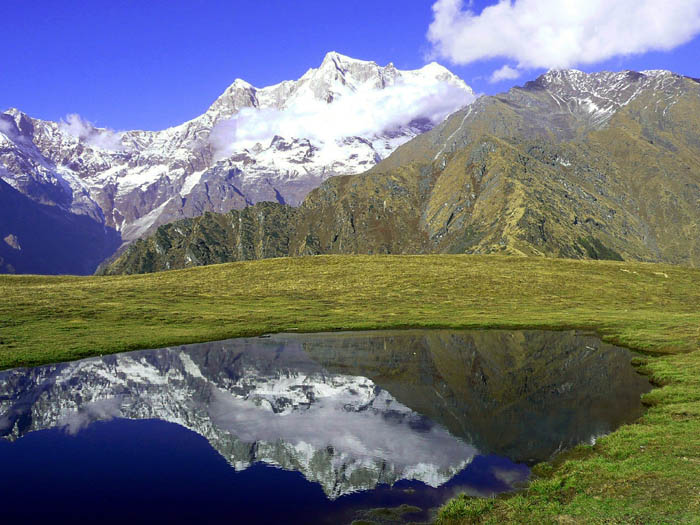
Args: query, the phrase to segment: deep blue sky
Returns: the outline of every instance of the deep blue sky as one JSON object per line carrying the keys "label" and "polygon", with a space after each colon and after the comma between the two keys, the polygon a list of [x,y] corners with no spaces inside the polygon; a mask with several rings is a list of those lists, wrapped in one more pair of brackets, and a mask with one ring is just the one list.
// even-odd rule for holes
{"label": "deep blue sky", "polygon": [[[3,55],[0,82],[0,111],[14,106],[38,118],[57,120],[69,113],[77,113],[99,125],[119,129],[161,129],[198,116],[238,76],[259,87],[300,76],[310,67],[317,67],[327,51],[334,50],[357,58],[373,60],[383,65],[391,61],[401,70],[422,67],[430,48],[425,35],[432,18],[432,0],[250,0],[204,1],[190,0],[108,1],[2,0],[3,25],[0,34]],[[700,43],[698,38],[671,52],[615,59],[580,70],[664,68],[700,78]],[[444,60],[439,60],[481,93],[494,93],[523,82],[542,72],[533,69],[520,79],[491,84],[486,79],[504,60],[485,61],[467,66],[455,66]],[[476,10],[495,1],[483,0],[474,3]]]}

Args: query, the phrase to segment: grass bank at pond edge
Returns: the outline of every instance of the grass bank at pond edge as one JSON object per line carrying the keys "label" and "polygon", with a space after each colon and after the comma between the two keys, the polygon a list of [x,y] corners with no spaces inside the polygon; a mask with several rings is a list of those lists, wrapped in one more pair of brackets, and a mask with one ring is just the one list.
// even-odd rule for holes
{"label": "grass bank at pond edge", "polygon": [[488,500],[457,498],[440,513],[441,523],[500,522],[563,523],[659,523],[700,521],[700,270],[653,264],[460,255],[429,255],[425,256],[332,256],[279,259],[220,265],[146,275],[98,277],[0,276],[0,368],[31,365],[141,348],[149,348],[282,331],[316,331],[410,327],[584,329],[596,330],[607,341],[661,355],[648,358],[643,366],[661,387],[644,396],[650,410],[637,424],[625,426],[591,446],[581,447],[555,464],[536,467],[537,478],[526,491],[513,496]]}

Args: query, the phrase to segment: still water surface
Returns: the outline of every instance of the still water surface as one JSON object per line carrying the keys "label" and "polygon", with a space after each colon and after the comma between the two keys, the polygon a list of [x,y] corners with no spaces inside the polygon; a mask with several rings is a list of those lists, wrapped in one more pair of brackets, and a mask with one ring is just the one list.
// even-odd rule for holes
{"label": "still water surface", "polygon": [[[485,496],[516,489],[528,481],[530,465],[580,443],[587,443],[642,415],[640,397],[651,385],[631,367],[629,351],[603,343],[596,336],[579,332],[410,330],[320,334],[284,334],[126,353],[34,368],[0,371],[0,510],[4,520],[76,522],[205,522],[297,524],[348,523],[360,518],[386,524],[429,520],[431,510],[459,492]],[[403,516],[377,508],[408,505]]]}

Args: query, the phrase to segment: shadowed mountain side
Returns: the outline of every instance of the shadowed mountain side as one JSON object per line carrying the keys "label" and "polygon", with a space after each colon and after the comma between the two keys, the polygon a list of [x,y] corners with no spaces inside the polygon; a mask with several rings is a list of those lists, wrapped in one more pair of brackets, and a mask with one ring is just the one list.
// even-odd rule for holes
{"label": "shadowed mountain side", "polygon": [[[0,273],[73,274],[85,275],[93,273],[101,261],[112,253],[121,243],[120,234],[113,229],[106,227],[85,215],[73,214],[57,206],[40,204],[30,199],[0,179]],[[76,257],[76,252],[82,256]]]}
{"label": "shadowed mountain side", "polygon": [[[534,81],[499,96],[482,97],[432,130],[408,142],[374,168],[361,175],[333,177],[309,194],[297,212],[288,212],[288,222],[281,226],[280,234],[289,238],[288,249],[275,255],[409,253],[494,253],[579,258],[651,261],[700,266],[700,83],[665,71],[586,74],[571,70],[550,72]],[[177,267],[166,264],[171,256],[161,252],[168,243],[153,237],[135,244],[106,271],[110,273],[136,273]],[[155,259],[149,267],[132,263],[147,257]],[[189,246],[203,241],[197,235],[184,241]],[[224,262],[244,259],[236,256],[211,262]]]}
{"label": "shadowed mountain side", "polygon": [[557,451],[608,433],[622,424],[633,421],[641,415],[640,393],[650,390],[649,382],[629,365],[630,354],[622,349],[602,342],[594,335],[576,332],[510,331],[436,331],[431,333],[408,331],[358,341],[359,336],[326,335],[317,342],[308,335],[303,349],[330,372],[351,375],[362,374],[393,394],[399,402],[446,427],[452,434],[463,438],[484,453],[503,455],[518,461],[544,461]]}

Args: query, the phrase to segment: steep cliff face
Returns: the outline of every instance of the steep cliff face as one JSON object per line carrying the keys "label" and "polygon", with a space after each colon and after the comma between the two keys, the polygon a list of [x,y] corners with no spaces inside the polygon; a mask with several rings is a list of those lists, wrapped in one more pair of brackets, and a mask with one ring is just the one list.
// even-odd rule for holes
{"label": "steep cliff face", "polygon": [[359,175],[333,177],[308,195],[295,218],[289,255],[336,253],[495,253],[576,258],[641,260],[698,266],[700,257],[700,82],[665,71],[584,74],[575,70],[552,71],[503,95],[482,97],[435,128],[406,143],[370,171]]}

